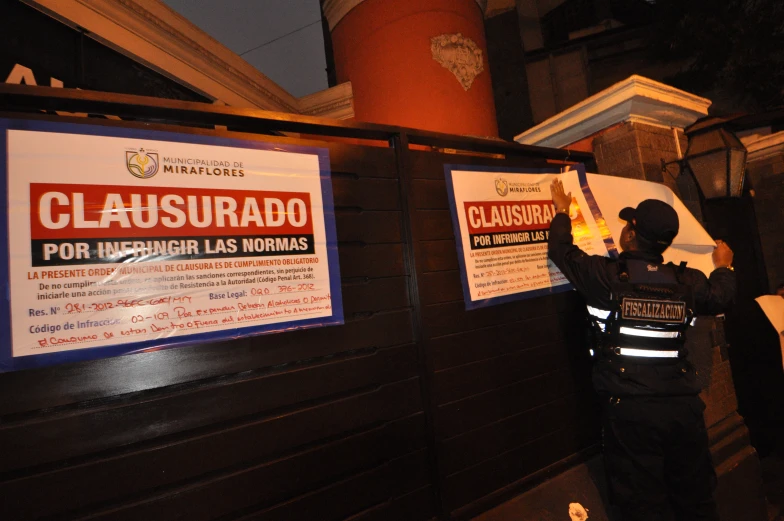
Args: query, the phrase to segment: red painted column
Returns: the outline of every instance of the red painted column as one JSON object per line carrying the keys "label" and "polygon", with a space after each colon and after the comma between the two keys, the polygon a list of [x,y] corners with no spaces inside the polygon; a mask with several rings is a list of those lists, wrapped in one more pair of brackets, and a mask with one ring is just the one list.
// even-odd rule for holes
{"label": "red painted column", "polygon": [[[491,80],[487,58],[483,12],[476,0],[365,0],[358,3],[354,0],[332,0],[325,3],[325,12],[333,28],[331,34],[338,82],[350,81],[353,87],[355,116],[358,121],[396,125],[449,133],[482,136],[498,136]],[[448,62],[457,63],[458,74],[467,80],[462,83],[454,73],[433,58],[430,39],[448,34],[439,50]],[[468,74],[480,62],[483,70],[477,74],[466,91]],[[341,13],[338,4],[355,5],[337,21],[335,12]]]}

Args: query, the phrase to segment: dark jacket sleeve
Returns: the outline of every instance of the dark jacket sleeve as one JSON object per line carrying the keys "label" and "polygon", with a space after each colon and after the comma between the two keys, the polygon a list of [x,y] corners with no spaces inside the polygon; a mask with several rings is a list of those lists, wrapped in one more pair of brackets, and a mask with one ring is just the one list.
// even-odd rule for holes
{"label": "dark jacket sleeve", "polygon": [[558,213],[551,222],[548,243],[548,256],[577,290],[595,304],[606,305],[610,292],[610,281],[606,267],[607,258],[596,255],[589,255],[573,244],[573,237],[571,231],[571,221],[566,214]]}
{"label": "dark jacket sleeve", "polygon": [[691,283],[693,290],[695,301],[696,313],[699,315],[716,315],[725,312],[729,307],[734,297],[736,289],[736,279],[735,274],[732,270],[725,268],[718,268],[713,271],[708,279],[702,272],[695,270],[688,270],[693,279]]}

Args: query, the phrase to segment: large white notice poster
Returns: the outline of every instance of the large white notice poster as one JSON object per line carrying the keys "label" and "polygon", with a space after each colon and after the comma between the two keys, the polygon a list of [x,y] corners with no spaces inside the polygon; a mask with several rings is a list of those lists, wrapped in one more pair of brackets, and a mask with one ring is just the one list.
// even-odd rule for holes
{"label": "large white notice poster", "polygon": [[608,248],[613,248],[609,232],[586,184],[584,166],[572,165],[569,169],[491,170],[486,167],[475,167],[448,165],[445,169],[446,181],[454,225],[465,300],[468,309],[568,290],[572,287],[547,256],[547,245],[550,223],[556,213],[550,195],[550,184],[557,175],[563,182],[566,191],[572,193],[573,199],[570,215],[575,243],[588,254],[608,255]]}
{"label": "large white notice poster", "polygon": [[166,132],[18,120],[0,120],[4,154],[1,169],[8,211],[2,218],[9,248],[0,265],[10,297],[0,304],[0,315],[7,321],[0,356],[0,371],[169,347],[180,344],[342,323],[337,249],[327,150]]}

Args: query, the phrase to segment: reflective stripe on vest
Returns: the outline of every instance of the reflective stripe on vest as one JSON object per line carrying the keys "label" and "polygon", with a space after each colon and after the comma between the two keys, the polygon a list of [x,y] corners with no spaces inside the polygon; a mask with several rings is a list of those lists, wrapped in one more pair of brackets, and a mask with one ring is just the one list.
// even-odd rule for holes
{"label": "reflective stripe on vest", "polygon": [[[671,332],[661,331],[639,328],[634,328],[622,326],[619,333],[633,336],[637,336],[653,338],[678,338],[678,332]],[[602,321],[606,321],[611,316],[611,311],[605,310],[586,305],[588,313],[593,317]],[[694,326],[698,318],[694,317],[690,322],[690,326]],[[602,331],[605,331],[605,325],[601,322],[597,323]]]}
{"label": "reflective stripe on vest", "polygon": [[[620,326],[617,332],[621,335],[634,337],[654,339],[667,339],[676,340],[680,337],[681,333],[677,331],[668,331],[653,329],[649,326],[643,326],[639,327]],[[614,347],[613,349],[616,354],[626,356],[653,358],[679,358],[679,351],[671,349],[645,349],[634,347]],[[593,320],[593,324],[603,333],[607,334],[607,323],[611,320],[612,312],[608,310],[587,306],[587,309]],[[695,323],[696,319],[692,319],[691,326]],[[595,355],[594,351],[591,349],[591,356]]]}
{"label": "reflective stripe on vest", "polygon": [[621,334],[633,336],[653,338],[678,338],[679,334],[678,332],[659,331],[646,329],[639,329],[622,326],[619,331]]}
{"label": "reflective stripe on vest", "polygon": [[679,354],[679,351],[663,351],[642,349],[621,347],[617,349],[617,353],[621,355],[638,357],[659,358],[678,358]]}
{"label": "reflective stripe on vest", "polygon": [[588,311],[593,317],[603,320],[606,320],[609,316],[611,312],[607,310],[604,310],[590,306],[586,306]]}

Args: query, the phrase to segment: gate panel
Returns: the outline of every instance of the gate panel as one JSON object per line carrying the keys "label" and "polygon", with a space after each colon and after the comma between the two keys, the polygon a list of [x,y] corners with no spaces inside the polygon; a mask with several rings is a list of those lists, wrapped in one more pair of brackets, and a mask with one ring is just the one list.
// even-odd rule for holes
{"label": "gate panel", "polygon": [[[591,450],[599,439],[589,386],[589,364],[581,339],[583,312],[578,296],[570,292],[465,312],[443,167],[445,163],[526,167],[544,166],[544,157],[563,158],[562,152],[493,141],[225,107],[110,94],[0,86],[0,109],[35,111],[25,117],[44,119],[41,109],[115,114],[135,121],[93,123],[329,147],[346,325],[297,331],[18,372],[0,374],[0,515],[4,519],[191,519],[309,521],[404,521],[466,519],[529,487]],[[418,146],[462,147],[484,153],[484,157],[408,149],[409,140]],[[333,140],[327,143],[281,137],[280,132],[298,133]],[[249,133],[211,131],[212,124]],[[165,121],[202,128],[162,126]],[[355,140],[338,143],[335,136]],[[55,118],[78,123],[81,119]]]}
{"label": "gate panel", "polygon": [[403,259],[404,251],[398,170],[393,149],[330,143],[330,153],[346,326],[303,330],[0,375],[0,491],[2,519],[29,519],[41,517],[144,520],[199,519],[363,520],[384,519],[405,511],[408,520],[427,519],[435,515],[407,272]]}
{"label": "gate panel", "polygon": [[598,440],[589,377],[589,361],[582,342],[583,311],[578,297],[572,292],[503,304],[465,312],[452,222],[444,177],[444,164],[463,164],[538,168],[547,164],[531,157],[498,159],[419,151],[409,152],[413,206],[411,212],[420,296],[424,347],[427,357],[443,509],[450,518],[465,519],[496,503],[534,479],[535,474],[594,445]]}

